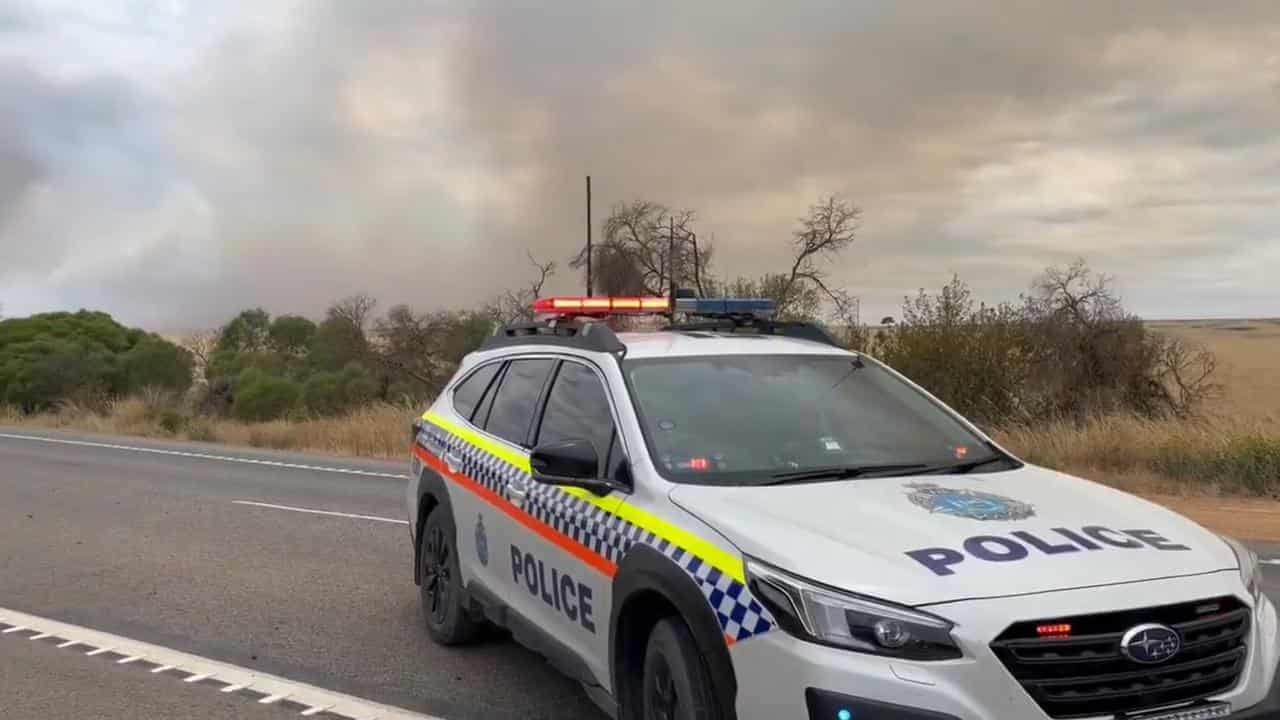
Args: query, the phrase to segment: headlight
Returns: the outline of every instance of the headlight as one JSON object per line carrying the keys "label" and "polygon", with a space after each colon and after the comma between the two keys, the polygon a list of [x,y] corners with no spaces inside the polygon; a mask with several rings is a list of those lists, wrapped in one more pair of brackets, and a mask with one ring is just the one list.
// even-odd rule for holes
{"label": "headlight", "polygon": [[1237,540],[1224,536],[1220,536],[1231,547],[1237,558],[1242,581],[1246,587],[1251,597],[1257,603],[1261,598],[1261,573],[1259,559],[1255,553]]}
{"label": "headlight", "polygon": [[816,585],[755,560],[747,559],[747,572],[752,591],[768,607],[784,630],[802,639],[862,652],[912,660],[939,660],[959,658],[962,654],[949,633],[954,625],[943,619],[910,609]]}

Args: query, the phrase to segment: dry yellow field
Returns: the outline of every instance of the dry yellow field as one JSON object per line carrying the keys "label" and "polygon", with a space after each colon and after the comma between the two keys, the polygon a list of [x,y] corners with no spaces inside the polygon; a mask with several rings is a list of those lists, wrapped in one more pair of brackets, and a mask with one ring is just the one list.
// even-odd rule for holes
{"label": "dry yellow field", "polygon": [[1258,320],[1218,320],[1156,321],[1148,324],[1154,329],[1208,347],[1218,359],[1218,380],[1222,385],[1222,394],[1211,403],[1211,410],[1217,414],[1280,425],[1280,319]]}

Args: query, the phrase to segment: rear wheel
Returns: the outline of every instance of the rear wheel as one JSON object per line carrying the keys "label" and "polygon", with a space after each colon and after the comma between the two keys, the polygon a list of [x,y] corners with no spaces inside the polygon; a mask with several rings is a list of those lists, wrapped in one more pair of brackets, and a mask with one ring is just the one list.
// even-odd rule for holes
{"label": "rear wheel", "polygon": [[710,674],[697,650],[689,630],[679,618],[670,617],[657,622],[648,639],[643,668],[642,683],[642,720],[718,720],[722,717],[716,704]]}
{"label": "rear wheel", "polygon": [[420,558],[421,582],[420,591],[425,623],[429,634],[437,642],[444,645],[461,644],[474,639],[479,627],[468,615],[463,603],[461,580],[456,549],[456,534],[451,513],[437,505],[428,515],[422,533]]}

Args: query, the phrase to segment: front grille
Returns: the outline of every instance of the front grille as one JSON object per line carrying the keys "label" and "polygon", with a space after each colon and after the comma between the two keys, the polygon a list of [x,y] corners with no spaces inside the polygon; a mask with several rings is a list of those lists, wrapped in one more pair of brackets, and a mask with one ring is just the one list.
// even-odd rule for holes
{"label": "front grille", "polygon": [[[1115,714],[1190,702],[1227,691],[1238,683],[1247,654],[1245,641],[1250,625],[1250,609],[1234,597],[1223,597],[1200,601],[1108,613],[1020,622],[1007,629],[990,645],[1000,660],[1046,713],[1055,719]],[[1121,638],[1128,629],[1143,623],[1161,623],[1179,632],[1183,646],[1171,660],[1160,664],[1142,666],[1121,654]],[[1036,626],[1069,623],[1072,627],[1070,637],[1039,637]]]}

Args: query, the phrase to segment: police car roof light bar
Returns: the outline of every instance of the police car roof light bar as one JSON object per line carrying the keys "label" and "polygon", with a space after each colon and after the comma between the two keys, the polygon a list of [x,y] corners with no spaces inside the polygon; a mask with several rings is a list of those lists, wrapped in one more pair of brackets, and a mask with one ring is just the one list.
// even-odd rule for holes
{"label": "police car roof light bar", "polygon": [[819,325],[807,322],[789,321],[777,321],[769,318],[734,316],[721,316],[703,320],[670,324],[663,330],[682,332],[715,332],[732,333],[748,330],[761,335],[772,335],[810,341],[841,348],[841,344]]}
{"label": "police car roof light bar", "polygon": [[539,315],[580,316],[601,316],[631,314],[652,314],[669,312],[670,306],[670,299],[665,297],[548,297],[535,300],[533,307],[534,313]]}

